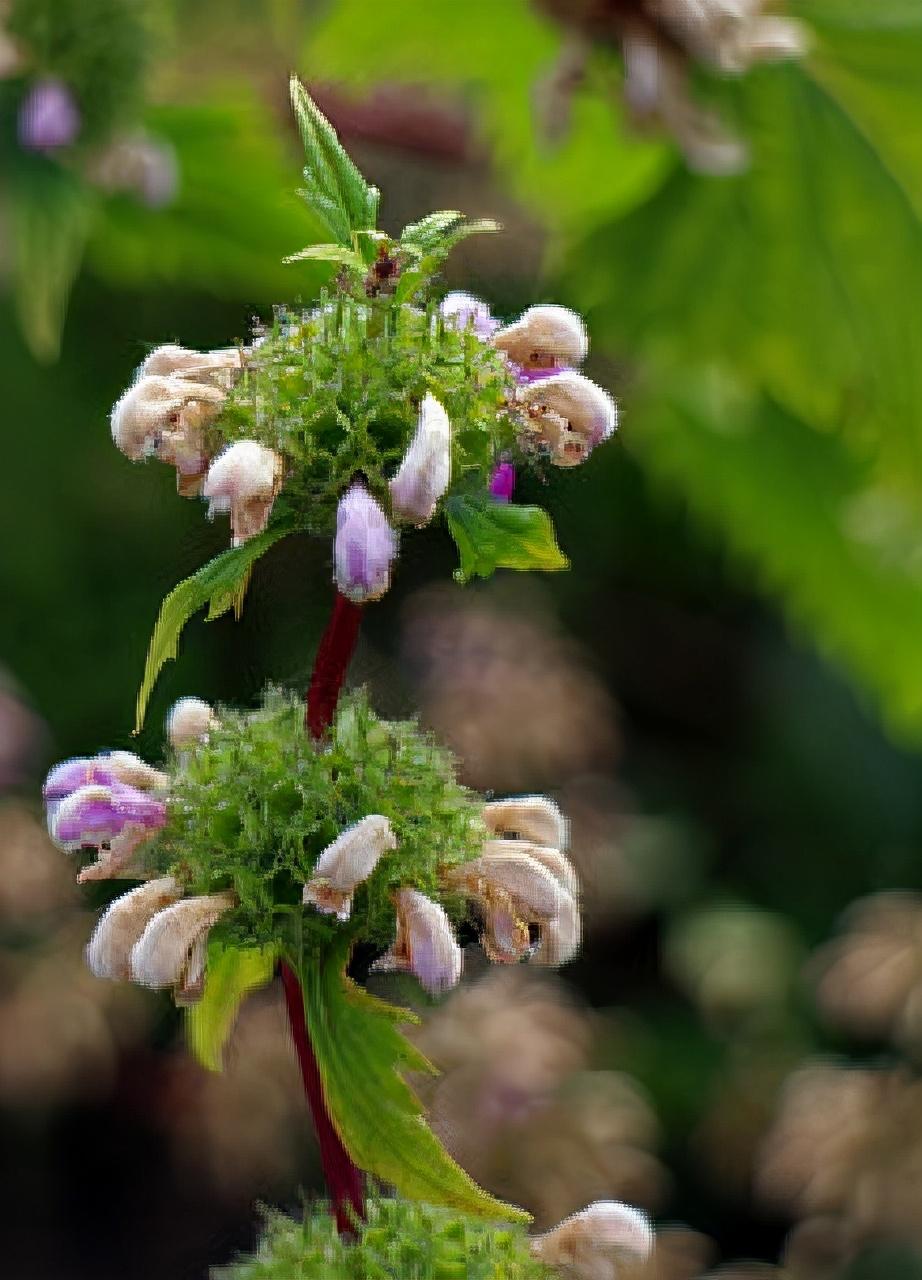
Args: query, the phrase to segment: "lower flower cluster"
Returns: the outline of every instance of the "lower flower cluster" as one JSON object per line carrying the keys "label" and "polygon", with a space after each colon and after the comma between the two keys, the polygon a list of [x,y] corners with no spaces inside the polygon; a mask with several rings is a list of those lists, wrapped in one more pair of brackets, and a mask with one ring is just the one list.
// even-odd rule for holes
{"label": "lower flower cluster", "polygon": [[652,1227],[643,1213],[618,1201],[598,1201],[541,1236],[527,1236],[524,1229],[490,1224],[449,1211],[402,1200],[372,1199],[367,1204],[367,1221],[358,1224],[355,1240],[345,1241],[337,1235],[330,1215],[316,1205],[299,1221],[276,1214],[268,1215],[266,1229],[255,1256],[211,1274],[215,1280],[342,1280],[373,1276],[383,1280],[403,1280],[410,1275],[431,1280],[548,1280],[563,1275],[572,1280],[617,1280],[624,1263],[633,1267],[650,1259],[654,1240]]}
{"label": "lower flower cluster", "polygon": [[484,945],[493,961],[561,965],[574,956],[580,941],[579,887],[566,850],[568,825],[553,801],[538,795],[486,802],[456,782],[451,757],[412,724],[379,720],[360,693],[343,700],[328,739],[317,745],[304,732],[301,700],[271,690],[259,710],[246,714],[183,698],[166,721],[171,750],[163,769],[153,768],[129,752],[115,752],[67,761],[50,771],[44,789],[50,835],[71,853],[91,849],[96,857],[80,871],[78,879],[137,878],[143,883],[115,900],[101,918],[88,948],[89,967],[100,977],[134,980],[153,988],[172,988],[178,1003],[194,1002],[204,990],[209,935],[213,929],[230,945],[320,950],[339,934],[383,949],[375,968],[408,971],[433,995],[455,985],[462,974],[462,953],[454,930],[473,905],[481,921]]}

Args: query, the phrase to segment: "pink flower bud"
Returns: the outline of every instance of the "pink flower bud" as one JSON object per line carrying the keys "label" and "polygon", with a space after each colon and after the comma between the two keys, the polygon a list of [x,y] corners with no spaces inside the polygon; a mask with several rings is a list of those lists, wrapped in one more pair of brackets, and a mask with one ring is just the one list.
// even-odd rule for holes
{"label": "pink flower bud", "polygon": [[360,604],[380,598],[390,587],[391,564],[397,553],[397,540],[384,512],[361,482],[354,482],[340,501],[337,513],[337,528],[334,546],[334,575],[339,591],[354,603]]}
{"label": "pink flower bud", "polygon": [[23,150],[48,151],[69,146],[75,141],[80,131],[81,121],[80,113],[72,94],[65,84],[59,80],[49,78],[37,82],[28,93],[21,106],[18,123],[18,137]]}
{"label": "pink flower bud", "polygon": [[504,461],[496,465],[492,475],[489,487],[489,492],[494,499],[501,502],[507,502],[511,500],[514,491],[515,481],[515,469],[512,463]]}

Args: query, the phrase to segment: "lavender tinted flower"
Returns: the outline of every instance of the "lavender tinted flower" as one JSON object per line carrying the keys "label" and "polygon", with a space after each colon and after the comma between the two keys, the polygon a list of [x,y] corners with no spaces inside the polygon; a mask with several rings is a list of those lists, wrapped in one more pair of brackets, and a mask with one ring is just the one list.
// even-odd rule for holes
{"label": "lavender tinted flower", "polygon": [[511,462],[504,461],[497,464],[492,475],[489,487],[489,492],[494,499],[501,502],[507,502],[511,500],[514,491],[515,481],[515,468]]}
{"label": "lavender tinted flower", "polygon": [[549,450],[551,460],[556,466],[569,467],[584,462],[594,447],[613,434],[617,425],[617,407],[609,394],[591,380],[575,372],[564,372],[531,384],[520,393],[528,415],[528,422],[523,443],[537,443]]}
{"label": "lavender tinted flower", "polygon": [[37,151],[48,151],[69,146],[75,141],[80,131],[81,121],[80,113],[71,91],[60,80],[49,78],[37,82],[30,90],[21,105],[18,122],[18,136],[21,147],[26,150]]}
{"label": "lavender tinted flower", "polygon": [[374,968],[380,971],[400,971],[412,973],[429,993],[438,994],[457,984],[461,976],[463,956],[444,908],[416,890],[407,888],[398,891],[395,896],[397,912],[397,935],[393,947],[375,963]]}
{"label": "lavender tinted flower", "polygon": [[164,801],[132,787],[114,781],[110,784],[91,783],[79,787],[57,802],[49,816],[49,828],[53,841],[67,851],[76,851],[85,846],[99,849],[98,861],[79,872],[78,881],[115,877],[126,868],[137,848],[166,823],[166,805]]}
{"label": "lavender tinted flower", "polygon": [[393,513],[397,518],[421,527],[432,518],[438,501],[448,488],[451,476],[451,427],[445,408],[431,394],[427,394],[421,404],[417,429],[398,471],[390,485]]}
{"label": "lavender tinted flower", "polygon": [[500,322],[492,317],[488,304],[475,296],[462,291],[453,291],[446,295],[441,304],[439,310],[446,324],[462,330],[471,327],[476,336],[487,342],[500,326]]}
{"label": "lavender tinted flower", "polygon": [[384,512],[361,482],[354,482],[340,501],[337,513],[337,528],[334,545],[334,576],[339,591],[350,600],[360,604],[380,598],[390,587],[391,564],[397,553],[397,540]]}

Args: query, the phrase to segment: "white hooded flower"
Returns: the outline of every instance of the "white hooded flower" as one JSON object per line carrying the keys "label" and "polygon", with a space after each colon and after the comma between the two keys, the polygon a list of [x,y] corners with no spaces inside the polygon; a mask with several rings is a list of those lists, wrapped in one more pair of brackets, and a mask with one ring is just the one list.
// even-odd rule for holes
{"label": "white hooded flower", "polygon": [[151,351],[140,367],[139,376],[156,375],[166,376],[175,375],[198,382],[210,382],[219,387],[229,391],[243,369],[243,352],[237,347],[201,352],[174,344],[164,344]]}
{"label": "white hooded flower", "polygon": [[564,850],[568,842],[568,823],[558,806],[548,797],[537,795],[529,795],[488,802],[483,807],[481,816],[489,832],[500,837],[513,837]]}
{"label": "white hooded flower", "polygon": [[195,697],[185,697],[178,700],[171,709],[166,719],[166,730],[168,739],[175,750],[187,749],[207,740],[208,734],[220,724],[210,705],[203,700]]}
{"label": "white hooded flower", "polygon": [[149,375],[142,377],[127,390],[115,405],[111,417],[112,436],[117,447],[132,460],[137,461],[153,454],[174,465],[187,460],[197,445],[202,426],[217,414],[225,399],[224,392],[210,384],[193,382],[174,376]]}
{"label": "white hooded flower", "polygon": [[157,912],[149,921],[131,951],[130,958],[131,978],[140,984],[154,988],[173,987],[176,1003],[192,1003],[201,996],[204,985],[208,933],[221,916],[235,905],[235,897],[230,891],[217,894],[184,898]]}
{"label": "white hooded flower", "polygon": [[551,1231],[530,1240],[532,1255],[548,1266],[561,1268],[574,1280],[617,1280],[621,1262],[646,1261],[653,1251],[654,1233],[649,1220],[642,1211],[618,1201],[598,1201],[567,1218]]}
{"label": "white hooded flower", "polygon": [[131,975],[131,953],[151,919],[161,910],[181,898],[181,888],[171,876],[146,882],[115,899],[108,907],[97,924],[87,948],[87,965],[96,977],[126,981]]}
{"label": "white hooded flower", "polygon": [[584,322],[577,313],[563,306],[547,304],[529,307],[515,323],[499,330],[493,335],[492,342],[516,364],[524,368],[539,369],[580,364],[588,352],[588,338]]}
{"label": "white hooded flower", "polygon": [[428,993],[438,994],[457,984],[461,977],[463,957],[448,918],[443,908],[415,889],[405,888],[397,891],[395,898],[397,914],[397,932],[394,946],[372,966],[379,971],[399,971],[412,973]]}
{"label": "white hooded flower", "polygon": [[240,545],[266,528],[273,503],[281,486],[283,467],[282,458],[272,450],[254,441],[244,440],[230,445],[211,463],[201,492],[209,501],[209,517],[220,511],[230,511],[233,546]]}
{"label": "white hooded flower", "polygon": [[578,373],[567,371],[530,384],[522,388],[520,395],[528,415],[525,441],[534,440],[549,448],[552,463],[568,468],[583,462],[595,446],[612,435],[617,427],[617,409],[613,400],[601,387]]}
{"label": "white hooded flower", "polygon": [[335,914],[340,921],[346,921],[351,913],[352,897],[356,887],[371,875],[382,855],[398,846],[387,818],[380,815],[369,815],[341,833],[319,856],[312,878],[304,885],[303,902],[324,913]]}
{"label": "white hooded flower", "polygon": [[422,401],[417,429],[399,469],[390,485],[393,513],[397,519],[406,521],[420,527],[428,523],[435,511],[437,503],[449,486],[451,475],[451,429],[447,414],[440,402],[428,393]]}

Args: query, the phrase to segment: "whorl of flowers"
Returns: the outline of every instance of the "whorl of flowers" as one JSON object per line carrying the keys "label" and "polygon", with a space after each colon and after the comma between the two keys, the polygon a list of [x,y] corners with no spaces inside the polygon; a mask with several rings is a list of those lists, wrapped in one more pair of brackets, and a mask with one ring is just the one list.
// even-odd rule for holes
{"label": "whorl of flowers", "polygon": [[144,883],[112,902],[97,926],[87,956],[95,974],[171,989],[184,1004],[202,994],[209,932],[217,926],[233,942],[283,947],[296,935],[321,947],[338,933],[385,949],[376,967],[410,971],[433,994],[455,985],[461,976],[462,956],[454,931],[470,901],[483,915],[485,945],[494,961],[562,964],[572,957],[579,943],[578,886],[565,853],[566,823],[551,800],[534,796],[485,803],[454,780],[451,758],[411,724],[378,720],[360,694],[342,702],[328,744],[321,750],[304,734],[302,703],[279,693],[270,693],[261,709],[249,715],[223,709],[218,715],[198,699],[182,699],[167,718],[171,752],[161,771],[122,751],[63,763],[51,770],[44,788],[50,834],[68,852],[95,851],[96,858],[81,870],[78,879],[137,878]]}
{"label": "whorl of flowers", "polygon": [[462,555],[462,572],[490,573],[495,566],[558,568],[565,564],[544,511],[522,507],[507,520],[517,467],[573,467],[615,431],[616,406],[606,391],[575,370],[589,352],[587,330],[579,315],[559,305],[533,305],[509,325],[492,316],[487,303],[466,293],[451,293],[439,300],[432,283],[451,247],[468,234],[499,230],[495,223],[469,222],[459,212],[435,212],[392,238],[372,226],[378,201],[297,81],[292,95],[308,153],[306,199],[338,238],[335,243],[309,246],[290,261],[315,259],[335,264],[336,274],[312,307],[275,310],[271,324],[258,330],[249,346],[199,353],[170,343],[153,350],[112,412],[113,442],[132,462],[155,456],[176,469],[179,493],[208,500],[210,515],[228,511],[234,548],[272,529],[298,530],[333,538],[334,581],[341,592],[359,605],[378,598],[390,587],[400,532],[444,517]]}

